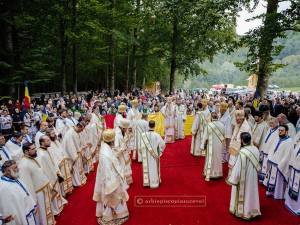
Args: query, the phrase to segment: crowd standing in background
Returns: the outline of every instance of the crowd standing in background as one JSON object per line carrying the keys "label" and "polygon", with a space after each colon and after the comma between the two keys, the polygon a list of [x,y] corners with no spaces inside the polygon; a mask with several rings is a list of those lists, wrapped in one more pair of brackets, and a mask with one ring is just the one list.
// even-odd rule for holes
{"label": "crowd standing in background", "polygon": [[[2,223],[19,224],[55,224],[55,216],[59,215],[67,202],[66,197],[77,187],[84,185],[87,181],[87,174],[94,170],[95,162],[99,161],[93,199],[97,202],[96,213],[99,224],[123,224],[128,218],[129,214],[126,202],[129,198],[127,190],[132,182],[131,159],[142,163],[144,187],[158,188],[161,181],[159,162],[167,143],[172,143],[185,138],[184,125],[189,114],[195,118],[191,128],[192,140],[190,151],[194,157],[205,156],[205,164],[203,172],[206,182],[223,177],[222,163],[228,163],[229,170],[226,182],[232,186],[230,212],[239,217],[249,219],[261,215],[258,194],[258,182],[266,187],[266,195],[278,199],[284,199],[286,207],[296,215],[300,215],[299,185],[300,181],[300,94],[281,93],[263,98],[255,98],[251,94],[228,96],[222,93],[209,93],[197,91],[179,90],[170,95],[156,95],[139,89],[129,93],[113,92],[104,91],[100,92],[92,92],[81,95],[49,96],[42,96],[32,99],[29,109],[18,101],[9,100],[1,102],[0,117],[0,162],[1,170],[0,193],[0,216]],[[115,115],[114,129],[106,129],[105,115]],[[158,121],[147,118],[152,114],[161,114],[164,119]],[[164,140],[155,128],[160,126],[164,126]]]}

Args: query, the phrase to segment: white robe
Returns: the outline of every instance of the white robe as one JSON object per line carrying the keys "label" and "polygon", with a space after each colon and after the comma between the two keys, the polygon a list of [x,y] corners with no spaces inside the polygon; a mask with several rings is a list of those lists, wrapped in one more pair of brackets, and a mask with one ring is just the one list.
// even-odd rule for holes
{"label": "white robe", "polygon": [[259,150],[260,150],[260,154],[261,172],[260,170],[258,174],[259,176],[259,181],[262,182],[265,178],[267,171],[268,153],[273,154],[274,150],[279,138],[278,129],[278,127],[277,127],[273,129],[271,128],[269,128]]}
{"label": "white robe", "polygon": [[119,113],[117,113],[115,118],[114,121],[114,128],[115,128],[119,127],[120,123],[120,122],[123,118],[123,116]]}
{"label": "white robe", "polygon": [[133,130],[133,139],[134,137],[133,144],[134,144],[132,150],[137,150],[138,148],[138,136],[139,134],[137,130],[137,122],[141,117],[141,113],[139,112],[137,108],[132,108],[128,111],[127,115],[127,119],[130,120],[131,126]]}
{"label": "white robe", "polygon": [[51,197],[50,181],[44,173],[40,165],[35,159],[24,156],[20,161],[19,166],[20,180],[24,182],[28,189],[27,189],[37,203],[38,213],[37,217],[38,219],[38,224],[43,225],[50,225],[55,224],[55,220],[51,208],[51,200],[50,195]]}
{"label": "white robe", "polygon": [[[0,158],[1,156],[0,164],[0,168],[1,168],[4,162],[8,160],[12,160],[12,157],[10,153],[6,147],[5,146],[1,146],[3,147],[0,147]],[[0,175],[1,177],[2,173],[0,170]]]}
{"label": "white robe", "polygon": [[190,153],[195,156],[200,156],[201,150],[201,138],[203,135],[202,125],[201,127],[200,124],[200,112],[198,112],[195,114],[195,118],[194,121],[192,125],[192,140]]}
{"label": "white robe", "polygon": [[255,146],[256,146],[259,150],[262,144],[269,127],[267,123],[268,122],[263,121],[260,123],[255,123],[253,128],[252,131],[252,141]]}
{"label": "white robe", "polygon": [[[80,153],[81,151],[83,165],[84,171],[86,174],[91,173],[89,172],[93,170],[93,165],[92,148],[96,148],[97,146],[97,144],[93,144],[95,140],[98,141],[98,139],[92,139],[94,138],[90,135],[93,135],[91,131],[93,127],[94,127],[96,133],[97,131],[95,126],[93,126],[89,123],[79,135],[80,143]],[[92,145],[91,147],[87,144],[91,144]]]}
{"label": "white robe", "polygon": [[14,219],[10,222],[6,224],[10,225],[35,225],[35,212],[36,204],[33,198],[27,189],[26,185],[22,181],[8,178],[3,176],[0,181],[0,191],[1,195],[0,202],[0,214],[6,216],[12,215]]}
{"label": "white robe", "polygon": [[231,174],[228,178],[227,182],[232,185],[230,205],[230,212],[234,214],[238,217],[245,219],[250,219],[257,216],[261,215],[260,208],[258,186],[258,181],[257,172],[259,169],[259,153],[258,149],[254,146],[246,146],[242,148],[237,156],[237,160],[233,166]]}
{"label": "white robe", "polygon": [[132,177],[131,161],[130,156],[130,151],[128,147],[128,142],[129,140],[127,136],[126,138],[126,133],[124,137],[121,130],[118,126],[117,128],[115,128],[116,135],[115,137],[114,150],[116,151],[117,157],[119,160],[120,164],[123,169],[124,173],[124,175],[128,184],[130,184],[133,182]]}
{"label": "white robe", "polygon": [[289,171],[288,186],[285,195],[285,206],[294,214],[300,216],[300,187],[299,189],[300,183],[300,143],[298,143],[294,149],[289,165]]}
{"label": "white robe", "polygon": [[20,161],[24,154],[23,155],[22,146],[20,143],[19,145],[15,143],[10,140],[8,140],[6,144],[5,145],[5,146],[9,153],[12,159],[16,161],[18,163]]}
{"label": "white robe", "polygon": [[54,215],[58,215],[62,211],[64,206],[67,202],[62,196],[62,194],[59,183],[58,182],[58,173],[60,176],[60,171],[58,166],[57,165],[54,161],[50,154],[47,150],[40,148],[36,151],[38,155],[36,159],[41,167],[44,173],[48,178],[50,182],[52,188],[54,188],[51,190],[56,192],[55,198],[54,196],[51,203],[52,209],[52,211]]}
{"label": "white robe", "polygon": [[64,197],[67,193],[68,194],[72,193],[73,188],[71,171],[71,167],[69,162],[68,161],[64,151],[61,144],[58,140],[54,141],[51,141],[51,144],[48,150],[57,167],[59,168],[61,174],[64,179],[63,184],[62,182],[61,187]]}
{"label": "white robe", "polygon": [[78,133],[73,129],[75,128],[72,128],[67,131],[62,141],[62,147],[65,152],[68,161],[69,161],[72,168],[72,176],[73,186],[80,186],[85,184],[86,182],[86,177],[84,173],[83,168],[82,158],[80,146],[80,137]]}
{"label": "white robe", "polygon": [[184,128],[186,117],[186,112],[187,110],[185,105],[184,104],[180,104],[179,107],[177,104],[176,115],[175,131],[175,135],[176,139],[184,139],[185,137]]}
{"label": "white robe", "polygon": [[171,104],[167,103],[166,105],[162,107],[161,112],[163,115],[165,119],[164,125],[165,135],[165,142],[168,143],[174,143],[175,139],[175,120],[177,112],[176,111],[176,107],[172,102]]}
{"label": "white robe", "polygon": [[267,173],[263,184],[267,187],[267,195],[272,196],[276,199],[284,199],[284,196],[288,178],[289,176],[289,164],[293,150],[293,140],[289,137],[285,137],[287,138],[279,139],[277,143],[273,152],[274,153],[269,153],[268,158]]}
{"label": "white robe", "polygon": [[35,144],[36,148],[39,148],[40,146],[39,140],[40,138],[41,137],[45,135],[44,130],[43,132],[39,131],[38,131],[35,136]]}
{"label": "white robe", "polygon": [[222,155],[224,147],[225,135],[225,127],[223,123],[219,121],[213,121],[208,124],[208,128],[204,130],[203,141],[204,139],[202,146],[201,144],[201,149],[205,148],[204,147],[204,144],[207,140],[207,148],[205,160],[205,165],[204,170],[203,172],[206,177],[206,181],[209,181],[210,178],[218,178],[223,176],[222,163]]}
{"label": "white robe", "polygon": [[288,126],[289,130],[288,131],[288,135],[292,138],[294,138],[296,135],[296,129],[294,125],[292,123],[288,122],[286,125]]}
{"label": "white robe", "polygon": [[[234,165],[237,158],[236,156],[239,151],[241,147],[241,139],[240,137],[241,133],[245,132],[249,132],[251,135],[251,128],[246,119],[245,119],[241,125],[242,126],[235,125],[229,148],[229,150],[230,156],[228,165],[230,169]],[[233,150],[233,151],[231,150],[232,148]]]}
{"label": "white robe", "polygon": [[55,127],[58,133],[58,135],[59,135],[63,138],[66,132],[67,132],[69,128],[70,127],[66,125],[66,123],[65,119],[61,118],[58,118],[56,121]]}
{"label": "white robe", "polygon": [[143,167],[143,177],[144,183],[143,181],[144,186],[150,186],[150,188],[155,188],[159,187],[160,181],[161,183],[160,168],[160,157],[162,154],[165,148],[165,143],[164,141],[159,134],[153,131],[148,131],[148,132],[142,134],[142,145]]}
{"label": "white robe", "polygon": [[[231,118],[229,113],[228,110],[221,116],[220,121],[224,124],[225,130],[225,141],[230,140],[232,136],[232,129]],[[230,159],[229,158],[228,148],[227,144],[224,145],[223,156],[223,161],[226,162]]]}
{"label": "white robe", "polygon": [[[142,162],[141,148],[141,144],[142,142],[141,137],[142,133],[147,132],[149,129],[149,122],[143,119],[139,119],[136,123],[137,133],[138,131],[137,140],[137,146],[138,158],[138,162]],[[135,159],[135,155],[134,155],[135,153],[133,152],[133,159]]]}
{"label": "white robe", "polygon": [[119,161],[113,151],[108,144],[102,142],[99,157],[99,163],[98,165],[96,179],[93,197],[93,200],[97,202],[96,211],[96,217],[101,217],[105,221],[111,221],[123,218],[128,216],[129,214],[126,202],[128,201],[129,197],[126,190],[127,186],[124,174],[123,169],[119,163]]}

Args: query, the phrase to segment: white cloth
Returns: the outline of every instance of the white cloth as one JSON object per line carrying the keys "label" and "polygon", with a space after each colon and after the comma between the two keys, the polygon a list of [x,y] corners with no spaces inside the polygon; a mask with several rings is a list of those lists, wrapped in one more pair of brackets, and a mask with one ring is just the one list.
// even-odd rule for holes
{"label": "white cloth", "polygon": [[84,175],[83,168],[80,145],[80,135],[73,129],[75,128],[70,128],[66,133],[62,141],[62,148],[65,152],[67,159],[70,163],[72,166],[73,172],[72,170],[72,175],[73,185],[76,186],[80,186],[86,183],[86,176]]}
{"label": "white cloth", "polygon": [[133,130],[133,150],[137,150],[138,148],[138,135],[139,135],[137,130],[137,121],[141,119],[141,114],[138,110],[137,108],[132,108],[128,111],[127,115],[127,119],[130,120],[131,126]]}
{"label": "white cloth", "polygon": [[[259,163],[259,153],[258,149],[254,146],[246,146],[242,148],[237,156],[237,160],[233,166],[231,174],[228,179],[227,182],[232,185],[230,205],[230,212],[241,218],[248,219],[261,215],[260,208],[258,187],[257,166]],[[249,155],[253,157],[252,160],[247,156]]]}
{"label": "white cloth", "polygon": [[288,135],[292,138],[294,138],[296,135],[296,130],[295,126],[291,123],[290,122],[286,124],[288,126],[289,130],[288,131]]}
{"label": "white cloth", "polygon": [[3,176],[0,181],[0,191],[1,195],[0,202],[0,214],[6,216],[12,215],[14,219],[10,222],[6,224],[10,225],[35,225],[35,213],[36,203],[27,189],[26,185],[22,181],[13,179]]}
{"label": "white cloth", "polygon": [[183,104],[179,104],[181,105],[177,105],[176,114],[175,133],[176,131],[175,135],[176,139],[184,139],[185,135],[184,130],[184,126],[186,118],[186,114],[187,110],[185,105]]}
{"label": "white cloth", "polygon": [[[0,168],[1,168],[4,162],[8,160],[12,160],[12,157],[10,153],[6,147],[4,146],[0,146],[0,158],[1,156],[0,164]],[[0,171],[0,175],[2,174]]]}
{"label": "white cloth", "polygon": [[[99,157],[99,163],[98,165],[96,179],[93,197],[93,200],[97,202],[96,213],[96,217],[102,217],[106,221],[111,221],[115,219],[123,218],[129,215],[126,202],[128,201],[129,197],[126,190],[127,186],[124,175],[123,170],[118,160],[110,146],[102,141]],[[112,208],[116,213],[114,214]]]}
{"label": "white cloth", "polygon": [[288,186],[285,195],[285,205],[290,211],[296,215],[300,216],[300,187],[299,189],[300,181],[300,143],[298,143],[294,149],[293,153],[292,154],[291,159],[289,163],[289,171]]}
{"label": "white cloth", "polygon": [[35,136],[35,144],[36,148],[39,148],[40,146],[39,139],[43,136],[45,135],[44,131],[38,131]]}
{"label": "white cloth", "polygon": [[18,163],[20,161],[24,154],[23,155],[22,146],[23,145],[15,143],[11,140],[9,140],[5,145],[5,146],[13,160],[14,160]]}
{"label": "white cloth", "polygon": [[57,165],[54,161],[47,149],[40,148],[36,151],[38,155],[36,159],[41,167],[44,173],[48,178],[50,182],[52,189],[56,191],[57,193],[55,197],[53,198],[52,203],[52,210],[54,215],[58,215],[62,210],[63,209],[63,205],[67,203],[67,201],[62,197],[61,192],[58,181],[58,173],[60,176],[60,171],[58,166]]}
{"label": "white cloth", "polygon": [[204,173],[205,176],[207,181],[211,178],[218,178],[223,176],[222,165],[222,155],[224,147],[225,142],[225,128],[224,124],[220,121],[213,121],[208,124],[208,129],[205,129],[203,137],[203,145],[202,143],[201,148],[202,150],[204,148],[204,144],[207,140],[207,148],[205,160]]}
{"label": "white cloth", "polygon": [[138,158],[138,162],[142,162],[141,148],[142,142],[141,137],[142,133],[147,132],[149,129],[149,122],[143,119],[139,119],[136,123],[137,133],[137,146]]}
{"label": "white cloth", "polygon": [[167,104],[163,106],[161,110],[161,112],[163,115],[165,119],[164,125],[165,135],[165,142],[168,143],[173,143],[175,140],[175,120],[177,112],[177,108],[176,108],[175,104],[171,103],[165,103]]}
{"label": "white cloth", "polygon": [[279,139],[279,136],[278,127],[277,127],[273,129],[271,128],[269,128],[259,150],[260,150],[260,154],[261,170],[259,173],[259,180],[262,181],[263,181],[267,172],[267,169],[268,155],[273,153],[275,149],[275,145],[276,145]]}
{"label": "white cloth", "polygon": [[273,195],[275,199],[284,199],[284,195],[287,182],[289,175],[289,164],[293,150],[293,141],[289,136],[284,138],[280,138],[276,144],[274,151],[271,151],[274,153],[269,153],[268,158],[267,173],[264,181],[264,185],[267,186],[267,195]]}
{"label": "white cloth", "polygon": [[58,118],[57,118],[56,122],[55,127],[58,133],[58,135],[61,135],[61,137],[64,137],[65,133],[68,131],[69,127],[69,126],[66,125],[66,119],[65,119],[61,117],[60,117]]}
{"label": "white cloth", "polygon": [[119,127],[120,123],[120,122],[123,118],[123,116],[119,113],[117,113],[115,118],[114,121],[114,128],[115,128]]}
{"label": "white cloth", "polygon": [[[159,134],[153,131],[149,131],[145,133],[143,133],[142,140],[142,145],[143,165],[143,169],[144,177],[147,172],[146,176],[148,176],[149,181],[148,185],[144,178],[144,187],[145,186],[150,186],[150,188],[156,188],[158,187],[161,180],[160,173],[160,157],[162,154],[165,148],[165,143],[164,141]],[[151,145],[149,146],[147,145],[147,141]],[[146,169],[147,166],[147,171]]]}
{"label": "white cloth", "polygon": [[50,187],[50,182],[48,178],[44,173],[44,172],[39,164],[35,159],[24,156],[20,161],[19,166],[20,179],[24,182],[27,187],[29,192],[37,203],[38,211],[38,219],[39,223],[37,224],[46,225],[55,224],[54,216],[51,210]]}
{"label": "white cloth", "polygon": [[262,144],[269,127],[266,121],[263,121],[259,123],[256,122],[252,130],[252,141],[255,146],[260,149],[260,148]]}
{"label": "white cloth", "polygon": [[[237,158],[236,155],[239,151],[241,147],[241,139],[240,137],[241,133],[245,132],[249,132],[251,135],[251,128],[249,124],[246,119],[245,119],[241,125],[240,126],[236,124],[234,128],[233,134],[230,143],[229,150],[230,156],[228,165],[230,168],[234,165]],[[234,149],[234,151],[230,150],[233,149]]]}
{"label": "white cloth", "polygon": [[128,184],[132,183],[132,173],[130,155],[130,151],[128,147],[128,142],[129,140],[127,136],[123,136],[121,129],[118,127],[114,129],[116,134],[115,139],[114,151],[115,150],[121,166],[123,168],[124,174],[125,177]]}

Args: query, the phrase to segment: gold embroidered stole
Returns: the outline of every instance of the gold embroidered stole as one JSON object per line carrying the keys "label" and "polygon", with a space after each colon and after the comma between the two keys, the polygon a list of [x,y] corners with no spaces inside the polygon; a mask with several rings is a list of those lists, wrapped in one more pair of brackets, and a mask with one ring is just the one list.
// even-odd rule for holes
{"label": "gold embroidered stole", "polygon": [[237,212],[238,216],[244,216],[244,204],[245,198],[244,200],[245,194],[245,189],[246,173],[247,159],[250,161],[257,171],[261,170],[260,169],[260,165],[259,161],[251,151],[244,147],[240,150],[241,164],[241,170],[239,186],[237,190],[238,191],[237,202]]}
{"label": "gold embroidered stole", "polygon": [[225,139],[225,138],[216,124],[212,122],[208,124],[208,150],[206,153],[206,158],[207,156],[206,163],[206,180],[209,181],[210,177],[212,161],[213,147],[212,148],[213,142],[213,133],[217,136],[222,144]]}
{"label": "gold embroidered stole", "polygon": [[[152,157],[157,161],[158,169],[159,174],[159,159],[160,153],[158,149],[156,153],[155,151],[151,145],[150,141],[147,136],[147,133],[143,133],[141,137],[142,143],[143,141],[142,155],[143,173],[143,182],[144,186],[148,186],[150,185],[149,180],[149,169],[147,153],[148,151]],[[159,176],[160,178],[160,173]]]}

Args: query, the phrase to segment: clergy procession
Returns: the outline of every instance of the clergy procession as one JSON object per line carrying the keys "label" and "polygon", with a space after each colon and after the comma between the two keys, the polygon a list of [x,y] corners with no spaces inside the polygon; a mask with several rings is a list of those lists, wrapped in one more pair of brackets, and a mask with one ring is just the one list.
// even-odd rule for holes
{"label": "clergy procession", "polygon": [[[264,211],[260,208],[261,197],[280,202],[280,206],[295,216],[300,216],[300,95],[280,95],[258,99],[251,94],[241,95],[227,95],[223,93],[214,94],[198,91],[178,90],[169,95],[155,94],[142,90],[126,93],[116,91],[113,95],[104,90],[101,92],[88,93],[80,96],[70,95],[60,96],[56,95],[32,99],[29,108],[12,100],[1,103],[0,163],[1,169],[0,192],[0,224],[23,225],[54,225],[69,204],[80,204],[80,202],[68,202],[74,193],[80,193],[83,187],[93,181],[89,180],[90,174],[96,174],[92,198],[95,204],[94,211],[90,213],[98,224],[107,225],[123,224],[137,215],[130,213],[131,209],[128,205],[130,188],[134,184],[151,191],[159,189],[164,183],[161,160],[168,149],[168,155],[173,153],[166,146],[175,146],[181,141],[191,136],[189,147],[180,151],[187,152],[194,158],[204,158],[204,167],[197,166],[198,174],[197,179],[203,179],[213,185],[220,185],[215,181],[224,179],[231,188],[230,200],[227,204],[230,213],[240,219],[251,220],[257,217],[264,217]],[[142,183],[136,183],[133,164],[142,172]],[[259,195],[259,189],[264,189],[264,196]],[[86,202],[91,197],[86,195]]]}

